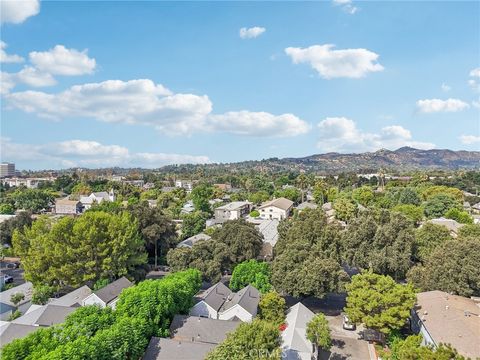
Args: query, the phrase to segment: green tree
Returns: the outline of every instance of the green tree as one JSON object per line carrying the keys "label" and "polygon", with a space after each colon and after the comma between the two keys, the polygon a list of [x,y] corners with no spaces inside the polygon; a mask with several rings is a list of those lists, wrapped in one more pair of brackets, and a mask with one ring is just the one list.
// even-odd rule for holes
{"label": "green tree", "polygon": [[55,198],[54,194],[50,191],[46,190],[32,189],[17,189],[11,196],[14,203],[16,209],[21,209],[34,212],[35,214],[41,210],[48,209],[52,203],[53,204]]}
{"label": "green tree", "polygon": [[92,193],[92,189],[88,184],[81,182],[73,186],[71,190],[71,193],[75,195],[89,195]]}
{"label": "green tree", "polygon": [[183,221],[182,224],[182,236],[184,239],[198,234],[202,232],[205,229],[206,221],[209,217],[209,214],[204,212],[198,211],[193,212],[182,216]]}
{"label": "green tree", "polygon": [[415,231],[415,257],[422,262],[426,261],[426,260],[435,248],[440,245],[447,241],[452,240],[449,230],[444,226],[426,222],[424,225]]}
{"label": "green tree", "polygon": [[462,227],[461,227],[458,233],[458,240],[464,241],[465,240],[476,240],[480,239],[480,224],[468,224]]}
{"label": "green tree", "polygon": [[34,304],[43,305],[47,304],[47,303],[50,298],[56,291],[57,290],[53,287],[44,285],[40,285],[35,287],[33,292],[32,299],[32,303]]}
{"label": "green tree", "polygon": [[8,317],[8,321],[12,321],[20,317],[21,315],[22,317],[22,314],[18,309],[16,310]]}
{"label": "green tree", "polygon": [[414,224],[418,224],[423,218],[423,213],[424,211],[422,207],[410,204],[402,204],[395,206],[392,210],[392,211],[401,213],[402,214],[412,221]]}
{"label": "green tree", "polygon": [[253,259],[246,261],[241,263],[235,266],[230,282],[230,286],[232,290],[237,291],[246,286],[250,284],[256,288],[262,293],[266,293],[271,290],[270,277],[270,268],[268,263],[263,262],[259,262]]}
{"label": "green tree", "polygon": [[10,215],[14,214],[15,210],[13,206],[12,205],[7,203],[2,203],[4,204],[0,204],[0,214],[5,214]]}
{"label": "green tree", "polygon": [[259,211],[258,210],[254,210],[250,212],[249,216],[254,218],[258,218],[260,215]]}
{"label": "green tree", "polygon": [[449,209],[456,208],[460,209],[460,203],[450,196],[446,194],[437,194],[428,198],[424,205],[424,209],[425,215],[429,218],[436,218],[444,216]]}
{"label": "green tree", "polygon": [[421,200],[418,193],[415,189],[410,187],[406,187],[399,192],[398,199],[398,204],[401,205],[412,205],[416,206],[420,205],[421,201]]}
{"label": "green tree", "polygon": [[233,332],[227,335],[227,338],[207,355],[206,360],[222,360],[226,359],[235,360],[258,360],[263,359],[280,360],[280,344],[281,340],[279,330],[274,324],[261,320],[256,319],[249,323],[243,323]]}
{"label": "green tree", "polygon": [[276,325],[281,325],[285,320],[285,315],[286,305],[285,299],[276,292],[272,291],[262,295],[259,304],[260,314],[260,318],[268,322],[272,323]]}
{"label": "green tree", "polygon": [[33,223],[31,228],[25,228],[23,232],[15,231],[13,237],[14,252],[21,257],[26,279],[33,282],[34,286],[45,285],[62,287],[78,287],[89,281],[93,282],[104,277],[114,279],[123,275],[133,274],[138,267],[146,264],[146,255],[143,242],[138,233],[138,222],[128,213],[113,214],[101,212],[87,212],[77,219],[66,217],[55,222],[45,217],[40,218]]}
{"label": "green tree", "polygon": [[469,214],[468,212],[459,210],[460,209],[455,208],[451,208],[445,213],[445,217],[451,219],[455,220],[460,223],[467,224],[473,224],[473,219]]}
{"label": "green tree", "polygon": [[373,202],[374,198],[374,194],[372,188],[368,186],[363,186],[352,191],[352,198],[359,203],[364,206],[368,206]]}
{"label": "green tree", "polygon": [[351,220],[356,216],[357,210],[357,204],[352,201],[352,200],[345,197],[339,197],[334,200],[333,205],[335,212],[335,217],[340,220],[347,222]]}
{"label": "green tree", "polygon": [[11,295],[10,300],[16,307],[21,301],[25,299],[25,295],[22,293],[15,293]]}
{"label": "green tree", "polygon": [[423,265],[414,267],[407,273],[407,279],[422,291],[439,290],[463,296],[479,296],[480,294],[480,261],[480,239],[472,239],[445,241],[434,249]]}
{"label": "green tree", "polygon": [[214,192],[213,187],[207,184],[203,183],[198,185],[194,187],[190,195],[194,205],[195,209],[202,212],[211,213],[211,209],[208,201],[209,201]]}
{"label": "green tree", "polygon": [[287,187],[287,188],[280,190],[275,191],[274,196],[276,198],[282,198],[280,197],[286,198],[296,203],[297,203],[301,200],[302,196],[302,194],[300,190],[296,188],[292,187]]}
{"label": "green tree", "polygon": [[399,329],[404,326],[406,321],[410,315],[410,311],[416,300],[415,293],[411,285],[404,285],[398,284],[389,276],[375,274],[372,272],[365,271],[360,274],[353,276],[351,283],[346,285],[347,293],[347,303],[345,310],[350,320],[356,323],[363,323],[368,328],[372,328],[387,334],[392,330]]}
{"label": "green tree", "polygon": [[307,324],[306,335],[307,339],[317,346],[319,348],[326,351],[330,350],[332,345],[331,334],[328,322],[324,315],[320,313],[314,316]]}
{"label": "green tree", "polygon": [[438,186],[431,186],[424,189],[421,194],[424,199],[428,200],[439,195],[444,195],[448,196],[453,199],[457,202],[461,204],[463,202],[464,198],[463,192],[459,189],[451,187],[440,185]]}
{"label": "green tree", "polygon": [[14,230],[18,230],[22,231],[25,226],[31,226],[32,222],[31,212],[23,211],[18,213],[15,217],[9,219],[1,223],[0,224],[0,231],[1,237],[0,235],[1,244],[4,245],[6,244],[10,246],[12,243],[12,238]]}

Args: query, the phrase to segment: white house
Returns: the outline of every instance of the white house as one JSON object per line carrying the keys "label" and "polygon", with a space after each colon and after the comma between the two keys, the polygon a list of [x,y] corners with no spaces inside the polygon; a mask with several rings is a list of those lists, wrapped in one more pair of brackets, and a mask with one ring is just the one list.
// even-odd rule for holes
{"label": "white house", "polygon": [[88,196],[82,196],[80,197],[80,201],[82,204],[85,210],[86,210],[90,209],[93,204],[99,204],[103,201],[108,201],[112,202],[115,201],[115,195],[113,189],[111,189],[108,193],[106,192],[94,192],[92,193]]}
{"label": "white house", "polygon": [[251,203],[244,201],[237,201],[235,202],[227,203],[227,204],[220,206],[215,209],[215,222],[220,223],[230,220],[236,220],[244,217],[250,213],[251,207]]}
{"label": "white house", "polygon": [[317,359],[319,353],[313,343],[306,338],[306,330],[308,322],[310,322],[314,316],[314,312],[312,312],[300,302],[288,309],[285,323],[287,328],[281,333],[282,341],[282,360],[308,360]]}
{"label": "white house", "polygon": [[108,306],[114,309],[119,296],[122,290],[129,287],[133,285],[127,278],[122,277],[117,280],[94,292],[90,295],[85,298],[82,303],[83,306],[92,305],[98,305],[103,308]]}
{"label": "white house", "polygon": [[258,209],[260,213],[260,217],[263,219],[273,219],[282,220],[288,218],[292,210],[294,202],[290,200],[285,198],[279,198],[262,204]]}
{"label": "white house", "polygon": [[208,289],[203,293],[197,296],[198,302],[191,308],[190,313],[191,315],[216,319],[218,318],[218,312],[225,301],[227,297],[231,295],[232,291],[222,283],[219,282]]}

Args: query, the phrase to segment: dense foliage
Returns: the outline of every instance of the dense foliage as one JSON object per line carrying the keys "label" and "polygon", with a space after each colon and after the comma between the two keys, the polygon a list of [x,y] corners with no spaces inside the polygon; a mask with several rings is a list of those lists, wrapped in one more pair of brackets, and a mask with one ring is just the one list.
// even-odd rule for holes
{"label": "dense foliage", "polygon": [[270,277],[270,268],[268,263],[263,262],[259,262],[253,259],[248,261],[243,262],[235,266],[229,285],[232,290],[237,291],[246,286],[250,284],[256,288],[262,293],[266,293],[271,290]]}
{"label": "dense foliage", "polygon": [[322,313],[318,313],[307,324],[306,335],[307,339],[309,340],[319,348],[323,350],[327,351],[331,348],[332,344],[331,334],[328,321]]}
{"label": "dense foliage", "polygon": [[277,293],[272,291],[262,295],[259,303],[260,315],[259,313],[260,318],[271,323],[278,325],[282,324],[285,320],[285,315],[286,303],[284,298]]}

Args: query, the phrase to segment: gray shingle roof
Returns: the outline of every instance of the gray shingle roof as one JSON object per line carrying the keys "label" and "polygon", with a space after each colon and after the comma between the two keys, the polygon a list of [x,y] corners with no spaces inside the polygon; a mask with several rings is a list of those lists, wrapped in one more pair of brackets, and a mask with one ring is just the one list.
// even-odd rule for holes
{"label": "gray shingle roof", "polygon": [[293,206],[293,201],[290,200],[285,198],[280,198],[269,201],[263,204],[258,208],[260,209],[271,206],[279,208],[283,210],[287,210]]}
{"label": "gray shingle roof", "polygon": [[308,322],[314,317],[314,313],[307,308],[303,304],[299,302],[288,310],[285,323],[286,323],[287,327],[282,333],[282,347],[287,355],[285,359],[297,359],[300,354],[298,353],[304,353],[311,354],[312,348],[312,344],[306,337],[306,330]]}
{"label": "gray shingle roof", "polygon": [[59,298],[52,300],[50,304],[54,305],[65,306],[75,306],[82,305],[83,300],[90,295],[92,291],[89,287],[85,285]]}
{"label": "gray shingle roof", "polygon": [[254,287],[250,285],[248,285],[236,293],[234,293],[230,300],[225,301],[220,310],[221,313],[231,308],[237,304],[249,312],[254,317],[257,313],[258,304],[260,299],[260,294],[258,290]]}
{"label": "gray shingle roof", "polygon": [[27,282],[25,283],[9,289],[2,292],[0,292],[0,302],[7,305],[14,306],[15,306],[11,301],[11,297],[13,294],[20,293],[24,294],[24,299],[18,304],[20,305],[31,300],[33,293],[33,286],[31,282]]}
{"label": "gray shingle roof", "polygon": [[39,327],[30,325],[17,324],[13,323],[9,323],[0,327],[0,342],[1,346],[3,346],[13,341],[13,340],[22,338],[35,331],[39,329]]}
{"label": "gray shingle roof", "polygon": [[229,295],[232,294],[231,290],[222,283],[220,282],[207,289],[205,292],[200,298],[202,300],[211,307],[215,310],[218,311]]}
{"label": "gray shingle roof", "polygon": [[239,321],[227,321],[193,316],[177,315],[174,318],[170,327],[170,332],[173,339],[180,341],[191,341],[218,344],[225,340],[227,334],[234,331],[242,323]]}
{"label": "gray shingle roof", "polygon": [[206,356],[216,345],[207,343],[197,342],[189,342],[177,341],[172,339],[152,337],[148,347],[143,357],[143,360],[203,360]]}
{"label": "gray shingle roof", "polygon": [[109,303],[118,297],[123,289],[129,287],[133,285],[127,278],[121,276],[121,278],[94,292],[96,296],[107,304]]}
{"label": "gray shingle roof", "polygon": [[37,325],[42,326],[51,326],[57,324],[63,323],[66,317],[77,309],[73,307],[60,306],[56,305],[49,305],[51,304],[45,306],[45,310],[43,312],[39,317],[36,322]]}
{"label": "gray shingle roof", "polygon": [[228,203],[224,205],[217,207],[216,210],[227,210],[229,211],[236,210],[251,203],[244,201],[233,201],[235,202]]}
{"label": "gray shingle roof", "polygon": [[191,248],[197,241],[202,240],[209,240],[212,238],[209,235],[202,233],[195,235],[186,239],[179,243],[176,247],[178,248],[183,247],[187,247]]}

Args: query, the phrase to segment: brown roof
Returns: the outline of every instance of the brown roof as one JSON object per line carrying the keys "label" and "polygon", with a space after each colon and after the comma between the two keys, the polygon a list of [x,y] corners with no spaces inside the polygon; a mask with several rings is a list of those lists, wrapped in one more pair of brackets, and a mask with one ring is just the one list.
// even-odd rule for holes
{"label": "brown roof", "polygon": [[263,204],[259,207],[260,209],[271,206],[279,208],[283,210],[287,210],[293,206],[293,201],[290,200],[282,197],[282,198],[275,199],[270,201]]}
{"label": "brown roof", "polygon": [[55,204],[62,205],[75,205],[80,202],[77,200],[71,200],[67,197],[68,198],[58,199],[56,200]]}
{"label": "brown roof", "polygon": [[472,299],[450,294],[437,290],[417,294],[417,303],[420,308],[416,310],[418,316],[437,345],[441,343],[450,344],[462,355],[473,358],[480,357],[480,306]]}

